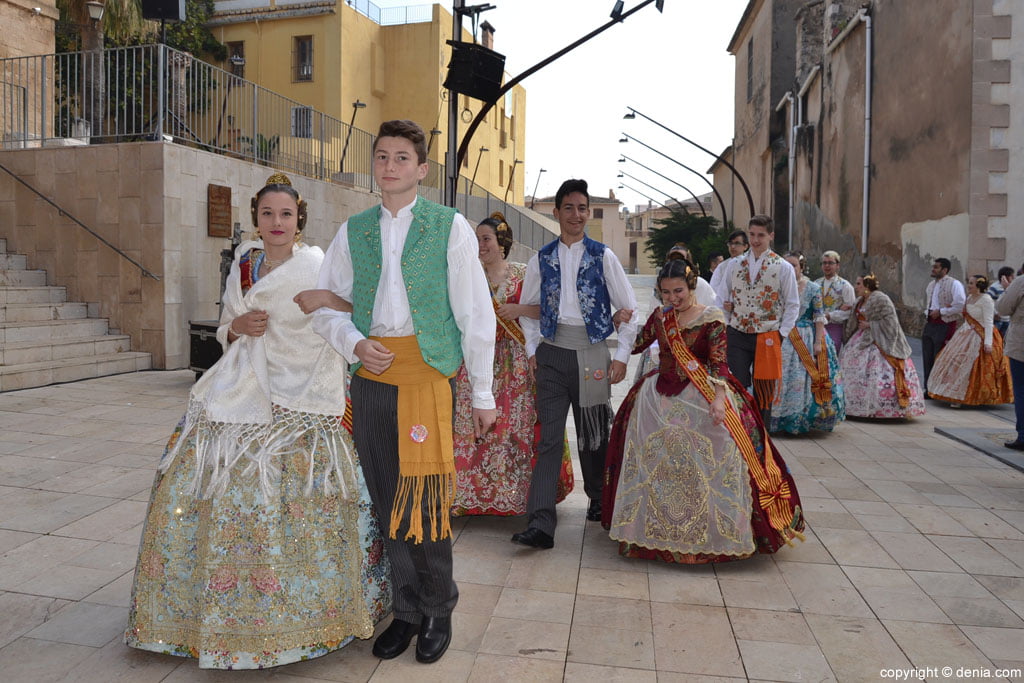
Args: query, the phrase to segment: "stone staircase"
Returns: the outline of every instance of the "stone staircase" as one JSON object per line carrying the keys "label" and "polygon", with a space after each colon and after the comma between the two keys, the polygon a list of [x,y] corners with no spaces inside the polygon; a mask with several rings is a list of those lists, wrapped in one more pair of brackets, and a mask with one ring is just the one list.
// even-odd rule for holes
{"label": "stone staircase", "polygon": [[42,270],[26,270],[26,256],[7,253],[6,239],[0,239],[0,392],[148,369],[152,366],[150,354],[130,351],[130,336],[110,333],[107,320],[89,316],[89,306],[84,303],[67,302],[65,288],[46,286],[46,272]]}

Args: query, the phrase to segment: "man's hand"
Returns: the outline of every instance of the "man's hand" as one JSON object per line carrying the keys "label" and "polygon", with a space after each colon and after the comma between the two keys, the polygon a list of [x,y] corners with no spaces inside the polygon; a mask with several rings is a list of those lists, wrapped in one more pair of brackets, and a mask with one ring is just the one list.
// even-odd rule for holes
{"label": "man's hand", "polygon": [[472,411],[475,437],[479,439],[483,438],[492,427],[496,420],[496,409],[489,409],[473,408]]}
{"label": "man's hand", "polygon": [[939,311],[937,310],[930,310],[928,314],[928,316],[932,321],[940,319],[941,315]]}
{"label": "man's hand", "polygon": [[389,350],[382,344],[376,340],[364,339],[357,343],[354,351],[356,355],[370,373],[379,375],[386,371],[390,366],[394,359],[394,353]]}
{"label": "man's hand", "polygon": [[722,308],[727,312],[732,312],[734,307],[732,302],[724,302]]}
{"label": "man's hand", "polygon": [[536,373],[537,365],[536,356],[529,356],[528,363],[529,371],[531,380],[536,380]]}
{"label": "man's hand", "polygon": [[617,360],[613,360],[610,365],[609,372],[609,381],[612,385],[620,382],[626,377],[626,364]]}
{"label": "man's hand", "polygon": [[309,314],[323,307],[325,307],[344,312],[352,312],[352,307],[350,303],[333,293],[332,291],[324,289],[314,289],[310,290],[304,290],[293,297],[293,301],[297,304],[304,313]]}

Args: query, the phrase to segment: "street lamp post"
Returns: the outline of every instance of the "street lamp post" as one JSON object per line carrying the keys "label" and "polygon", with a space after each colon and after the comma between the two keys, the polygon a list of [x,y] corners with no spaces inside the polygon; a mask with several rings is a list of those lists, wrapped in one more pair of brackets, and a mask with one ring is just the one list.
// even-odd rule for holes
{"label": "street lamp post", "polygon": [[[675,197],[633,175],[620,171],[616,178],[628,177],[638,182],[656,192],[665,196],[676,204],[676,205],[682,212],[687,212],[682,203]],[[671,211],[671,207],[662,204]]]}
{"label": "street lamp post", "polygon": [[748,202],[750,214],[752,217],[756,212],[753,199],[748,186],[744,179],[737,169],[729,162],[724,158],[672,129],[631,107],[626,106],[629,111],[623,118],[629,120],[634,119],[638,115],[651,122],[710,155],[727,167],[739,181],[744,190]]}
{"label": "street lamp post", "polygon": [[[662,194],[663,194],[676,202],[680,209],[686,211],[685,207],[678,199],[667,193],[626,172],[620,171],[617,177],[629,177]],[[698,208],[701,210],[703,216],[706,217],[707,213],[698,197],[686,187],[678,183],[674,183],[688,192],[697,204]]]}
{"label": "street lamp post", "polygon": [[357,100],[352,103],[353,111],[343,147],[343,152],[341,156],[339,172],[344,173],[344,163],[354,123],[358,110],[366,107],[366,103],[361,102],[357,97]]}
{"label": "street lamp post", "polygon": [[[638,5],[627,12],[623,12],[617,3],[614,9],[611,20],[598,28],[519,74],[503,85],[496,94],[494,101],[485,102],[468,128],[456,153],[452,139],[449,143],[449,157],[446,161],[447,177],[452,178],[468,152],[474,134],[495,103],[501,100],[502,96],[527,77],[613,26],[624,21],[628,17],[654,2],[659,12],[663,11],[664,0],[644,0]],[[455,27],[461,28],[461,18],[465,0],[454,0],[456,9],[456,19],[453,25],[453,37],[457,35]],[[453,136],[457,123],[457,112],[455,107],[450,107],[449,115],[450,127]],[[454,207],[456,195],[454,189],[446,187],[446,204]]]}
{"label": "street lamp post", "polygon": [[490,150],[485,146],[481,146],[479,149],[478,158],[474,170],[469,191],[471,194],[475,186],[475,181],[481,160],[483,152],[487,152]]}
{"label": "street lamp post", "polygon": [[539,171],[535,185],[534,191],[531,197],[530,210],[534,209],[535,202],[536,198],[537,189],[538,189],[541,176],[547,170],[542,167]]}
{"label": "street lamp post", "polygon": [[508,181],[506,184],[506,189],[503,200],[507,205],[508,194],[512,186],[513,181],[516,167],[519,164],[525,163],[523,161],[518,159],[514,159],[511,169],[510,169]]}
{"label": "street lamp post", "polygon": [[[728,218],[724,201],[718,191],[710,181],[703,174],[649,145],[630,135],[623,133],[624,137],[619,140],[620,143],[635,142],[700,177],[704,182],[708,184],[712,191],[719,200],[723,214],[723,226],[727,224]],[[629,160],[639,165],[644,166],[634,160],[630,159]],[[624,154],[623,159],[629,159]]]}

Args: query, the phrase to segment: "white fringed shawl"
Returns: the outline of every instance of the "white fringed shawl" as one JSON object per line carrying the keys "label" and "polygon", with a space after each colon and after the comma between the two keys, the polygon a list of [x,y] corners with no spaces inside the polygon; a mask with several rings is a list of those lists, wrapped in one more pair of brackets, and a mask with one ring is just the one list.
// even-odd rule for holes
{"label": "white fringed shawl", "polygon": [[[355,484],[355,463],[340,422],[345,406],[345,360],[311,329],[311,316],[303,313],[292,298],[301,291],[315,288],[324,253],[318,247],[295,245],[292,258],[259,280],[243,296],[238,259],[250,249],[264,247],[261,241],[246,241],[239,245],[226,285],[223,311],[217,336],[226,353],[193,387],[181,435],[162,458],[159,469],[165,473],[192,435],[194,439],[196,472],[189,493],[203,497],[215,497],[226,492],[232,473],[243,465],[242,477],[256,476],[264,500],[272,499],[280,481],[279,458],[305,451],[308,471],[304,495],[311,495],[314,485],[314,454],[321,448],[328,456],[322,491],[328,495],[339,492],[348,499]],[[228,326],[238,316],[253,310],[266,310],[270,316],[264,337],[241,336],[230,345],[227,340]]]}

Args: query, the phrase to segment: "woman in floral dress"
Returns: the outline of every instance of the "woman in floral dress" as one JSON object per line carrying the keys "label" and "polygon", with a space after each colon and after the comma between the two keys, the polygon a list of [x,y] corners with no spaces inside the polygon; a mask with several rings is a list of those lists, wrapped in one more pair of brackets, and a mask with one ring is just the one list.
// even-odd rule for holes
{"label": "woman in floral dress", "polygon": [[854,289],[858,299],[844,331],[845,340],[840,357],[840,367],[844,382],[847,416],[871,418],[905,418],[923,415],[925,411],[921,385],[911,357],[911,349],[901,328],[892,300],[878,289],[877,280],[873,274],[857,278]]}
{"label": "woman in floral dress", "polygon": [[616,415],[607,455],[602,523],[625,556],[689,564],[730,561],[746,558],[756,553],[772,553],[803,535],[804,521],[795,482],[768,436],[752,398],[729,372],[726,356],[726,330],[722,311],[696,302],[696,268],[683,260],[666,263],[657,277],[665,306],[651,314],[632,352],[639,353],[657,338],[662,348],[658,367],[633,386]]}
{"label": "woman in floral dress", "polygon": [[831,432],[836,424],[845,418],[845,398],[839,371],[838,358],[830,336],[826,333],[821,287],[808,279],[804,273],[804,256],[798,252],[788,252],[784,258],[795,269],[800,297],[800,314],[788,337],[782,341],[782,375],[777,396],[772,408],[769,431],[773,433],[783,431],[793,434],[805,433],[813,429]]}
{"label": "woman in floral dress", "polygon": [[[457,485],[453,515],[525,515],[539,429],[535,406],[535,388],[524,346],[525,338],[517,320],[522,316],[539,318],[539,307],[519,304],[526,265],[506,261],[513,244],[512,232],[502,214],[497,212],[477,226],[480,259],[490,284],[497,320],[493,393],[496,401],[497,419],[491,431],[478,442],[475,438],[471,415],[471,389],[465,368],[460,368],[457,379],[454,445]],[[558,501],[563,500],[573,487],[571,455],[566,441],[558,486]]]}
{"label": "woman in floral dress", "polygon": [[987,292],[988,280],[982,274],[968,278],[967,297],[964,312],[964,324],[960,326],[938,355],[928,381],[928,392],[933,398],[955,404],[980,405],[1012,403],[1014,399],[1009,370],[1009,359],[1003,355],[1003,336],[994,333],[994,301]]}
{"label": "woman in floral dress", "polygon": [[171,437],[159,467],[148,508],[134,580],[126,643],[138,649],[197,658],[200,668],[239,669],[265,668],[316,657],[373,634],[374,625],[390,611],[390,572],[350,435],[343,426],[345,368],[343,360],[312,329],[310,312],[324,305],[341,306],[329,291],[313,290],[324,252],[297,241],[306,218],[306,206],[284,175],[275,173],[252,201],[252,216],[261,240],[242,242],[228,278],[218,336],[226,353],[193,387],[186,416]]}

